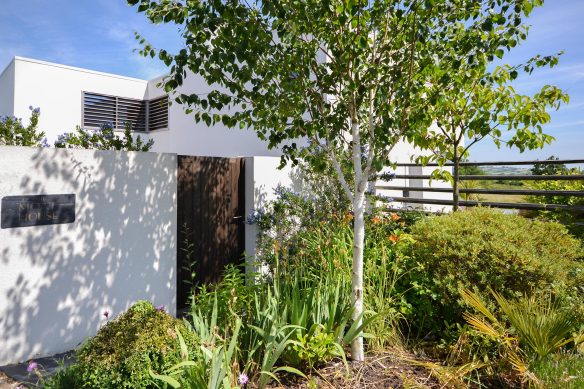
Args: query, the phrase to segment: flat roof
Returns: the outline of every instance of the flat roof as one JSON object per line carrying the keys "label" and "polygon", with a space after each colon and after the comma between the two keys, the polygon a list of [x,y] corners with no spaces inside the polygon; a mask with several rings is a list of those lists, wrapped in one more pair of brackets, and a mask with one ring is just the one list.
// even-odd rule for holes
{"label": "flat roof", "polygon": [[55,63],[40,60],[17,56],[15,56],[11,62],[0,72],[0,76],[11,66],[13,62],[20,61],[32,63],[41,65],[61,68],[69,70],[99,75],[109,77],[127,80],[148,84],[149,80],[140,79],[131,77],[124,76],[116,74],[97,71],[76,67]]}

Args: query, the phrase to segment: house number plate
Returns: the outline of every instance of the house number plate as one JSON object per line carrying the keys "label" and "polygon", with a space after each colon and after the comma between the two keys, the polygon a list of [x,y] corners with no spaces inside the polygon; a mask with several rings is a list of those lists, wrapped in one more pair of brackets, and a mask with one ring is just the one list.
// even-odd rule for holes
{"label": "house number plate", "polygon": [[1,207],[1,229],[46,225],[72,223],[75,221],[75,194],[60,194],[58,195],[40,195],[18,196],[7,196],[2,198]]}

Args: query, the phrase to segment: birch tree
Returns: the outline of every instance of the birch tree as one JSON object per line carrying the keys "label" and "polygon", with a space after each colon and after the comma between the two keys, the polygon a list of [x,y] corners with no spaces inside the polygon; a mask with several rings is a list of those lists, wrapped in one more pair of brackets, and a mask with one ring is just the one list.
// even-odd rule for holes
{"label": "birch tree", "polygon": [[543,125],[551,120],[548,110],[559,109],[560,105],[569,101],[568,95],[555,86],[546,85],[533,95],[518,93],[513,86],[513,82],[522,71],[527,77],[536,68],[557,65],[559,55],[547,56],[537,55],[523,64],[494,66],[490,71],[489,66],[495,57],[503,58],[503,51],[498,49],[493,52],[478,51],[471,56],[460,58],[460,64],[454,73],[447,70],[435,73],[435,79],[431,82],[434,92],[430,93],[433,97],[428,106],[428,112],[434,119],[434,133],[416,133],[411,141],[431,153],[418,157],[418,162],[425,163],[435,160],[441,165],[448,161],[453,163],[453,174],[450,178],[453,186],[453,211],[459,210],[459,197],[460,163],[468,157],[471,147],[482,141],[492,141],[498,148],[502,145],[517,149],[521,152],[543,147],[555,140],[552,136],[543,132]]}
{"label": "birch tree", "polygon": [[[203,77],[209,85],[209,92],[202,94],[175,93],[174,100],[187,106],[195,120],[211,125],[219,122],[230,127],[251,128],[272,147],[282,150],[282,163],[295,163],[301,158],[316,164],[315,155],[325,154],[334,168],[334,173],[351,202],[354,215],[354,240],[352,282],[353,319],[361,320],[363,309],[363,260],[365,197],[368,185],[384,167],[392,161],[392,150],[399,141],[425,131],[433,121],[426,109],[434,91],[428,86],[439,69],[456,69],[450,54],[452,47],[459,55],[470,54],[476,42],[489,47],[505,48],[508,44],[494,30],[504,27],[510,36],[521,33],[514,28],[514,20],[522,17],[541,0],[290,0],[270,1],[222,0],[127,0],[154,23],[173,23],[179,26],[185,46],[179,53],[170,53],[163,48],[154,48],[138,34],[144,56],[157,56],[169,66],[171,72],[164,82],[167,92],[176,91],[190,73]],[[359,337],[351,346],[352,360],[364,360],[363,340]],[[453,25],[460,26],[454,33]]]}

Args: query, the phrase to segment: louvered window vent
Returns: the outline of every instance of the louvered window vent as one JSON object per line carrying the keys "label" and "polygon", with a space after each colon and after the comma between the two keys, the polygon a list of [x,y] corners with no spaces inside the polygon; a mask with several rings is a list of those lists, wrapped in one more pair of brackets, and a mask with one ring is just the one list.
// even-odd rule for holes
{"label": "louvered window vent", "polygon": [[88,92],[83,92],[83,105],[82,122],[84,128],[99,128],[104,125],[108,124],[112,125],[115,129],[125,129],[128,125],[133,131],[144,132],[158,130],[168,128],[168,96],[164,96],[151,100],[144,100],[125,98]]}

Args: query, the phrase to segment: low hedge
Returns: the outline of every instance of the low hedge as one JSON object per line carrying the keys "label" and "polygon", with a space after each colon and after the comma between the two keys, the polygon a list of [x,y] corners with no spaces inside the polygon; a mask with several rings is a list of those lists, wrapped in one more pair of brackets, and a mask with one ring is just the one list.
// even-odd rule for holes
{"label": "low hedge", "polygon": [[[116,388],[148,388],[157,387],[148,370],[160,373],[181,361],[180,347],[176,331],[179,330],[190,350],[196,350],[198,342],[193,333],[185,327],[184,323],[168,314],[163,309],[156,309],[149,301],[140,301],[100,329],[96,336],[89,340],[77,353],[77,364],[74,368],[79,376],[79,381],[83,383],[83,387]],[[190,355],[191,360],[195,359],[197,355]]]}
{"label": "low hedge", "polygon": [[558,223],[537,221],[487,208],[478,207],[448,214],[421,219],[413,227],[411,233],[413,241],[407,248],[409,260],[408,271],[402,280],[407,299],[412,306],[411,314],[415,317],[410,322],[418,331],[426,333],[442,329],[449,324],[462,322],[462,314],[466,309],[459,295],[460,288],[466,288],[484,294],[490,288],[510,298],[538,291],[550,291],[576,303],[581,302],[584,277],[583,252],[580,241],[569,234],[565,227]]}

